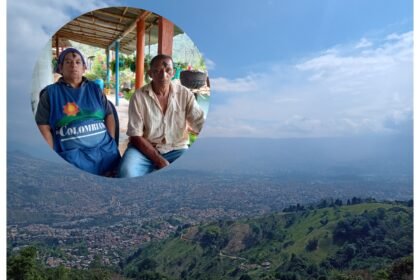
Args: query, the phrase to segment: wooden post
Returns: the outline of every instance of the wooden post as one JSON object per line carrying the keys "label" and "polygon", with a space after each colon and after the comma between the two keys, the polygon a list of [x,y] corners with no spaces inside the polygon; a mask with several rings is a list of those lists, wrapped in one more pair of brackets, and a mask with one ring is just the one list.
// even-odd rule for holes
{"label": "wooden post", "polygon": [[144,63],[145,41],[145,21],[146,20],[142,19],[137,22],[137,34],[136,55],[136,59],[135,84],[135,88],[138,89],[142,87],[144,78]]}
{"label": "wooden post", "polygon": [[115,67],[115,106],[119,106],[119,53],[120,43],[121,42],[117,41],[115,43],[115,62],[116,60]]}
{"label": "wooden post", "polygon": [[172,56],[173,41],[174,27],[173,23],[163,17],[159,17],[159,24],[158,45],[158,54],[163,54]]}
{"label": "wooden post", "polygon": [[59,54],[59,38],[56,34],[56,56],[58,60]]}
{"label": "wooden post", "polygon": [[109,46],[106,50],[106,70],[107,68],[106,75],[106,83],[108,86],[109,89],[110,87],[111,72],[110,69],[110,51]]}

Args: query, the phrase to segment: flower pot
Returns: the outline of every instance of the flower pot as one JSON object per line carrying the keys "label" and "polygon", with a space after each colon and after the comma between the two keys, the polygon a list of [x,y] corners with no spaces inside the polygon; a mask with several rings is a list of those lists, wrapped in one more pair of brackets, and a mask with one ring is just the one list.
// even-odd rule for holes
{"label": "flower pot", "polygon": [[191,89],[196,89],[200,88],[206,84],[207,74],[203,72],[199,71],[191,70],[185,70],[180,73],[180,80],[182,85]]}

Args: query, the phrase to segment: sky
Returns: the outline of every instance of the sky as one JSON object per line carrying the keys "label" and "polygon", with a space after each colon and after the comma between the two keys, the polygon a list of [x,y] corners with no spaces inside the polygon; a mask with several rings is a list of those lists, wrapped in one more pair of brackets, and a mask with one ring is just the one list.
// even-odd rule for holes
{"label": "sky", "polygon": [[206,59],[212,88],[212,102],[205,127],[200,137],[248,137],[271,138],[348,137],[362,135],[379,135],[406,134],[411,137],[413,117],[413,0],[350,0],[346,1],[328,0],[254,0],[214,0],[210,1],[182,0],[142,0],[130,1],[100,0],[84,1],[34,0],[18,1],[8,0],[7,6],[7,142],[9,151],[19,149],[52,157],[57,157],[47,146],[38,132],[31,112],[31,78],[37,57],[51,36],[62,26],[74,18],[91,10],[113,6],[129,6],[149,10],[167,18],[183,29],[198,47]]}
{"label": "sky", "polygon": [[60,27],[79,15],[91,10],[112,6],[130,6],[149,10],[166,17],[184,30],[197,46],[207,61],[212,89],[211,107],[201,137],[249,137],[272,138],[347,137],[356,135],[410,133],[412,125],[413,72],[413,12],[412,1],[312,1],[308,0],[290,1],[196,1],[190,0],[168,1],[109,1],[105,0],[83,1],[29,0],[29,1],[7,1],[8,65],[8,142],[10,147],[15,148],[23,144],[35,150],[43,141],[36,128],[30,108],[31,76],[36,59],[48,40]]}
{"label": "sky", "polygon": [[271,138],[348,137],[362,135],[379,135],[406,134],[411,137],[413,117],[413,1],[405,0],[353,0],[349,1],[323,0],[296,0],[292,1],[262,0],[199,1],[191,0],[147,0],[127,1],[105,0],[82,1],[37,0],[15,1],[8,0],[7,6],[7,139],[9,150],[21,149],[35,153],[55,157],[44,142],[36,127],[31,110],[31,78],[36,59],[50,37],[62,26],[74,18],[91,10],[113,6],[130,6],[149,10],[168,18],[185,31],[206,58],[212,87],[212,102],[205,127],[200,137],[248,137]]}

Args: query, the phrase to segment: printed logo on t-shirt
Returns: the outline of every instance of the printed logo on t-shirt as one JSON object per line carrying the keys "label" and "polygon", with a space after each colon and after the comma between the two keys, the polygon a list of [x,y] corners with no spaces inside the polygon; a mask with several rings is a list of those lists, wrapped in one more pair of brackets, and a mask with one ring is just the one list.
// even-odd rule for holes
{"label": "printed logo on t-shirt", "polygon": [[92,147],[103,141],[107,130],[104,121],[105,113],[101,110],[97,110],[93,112],[88,110],[84,110],[78,106],[75,102],[68,102],[63,107],[63,116],[57,123],[56,129],[55,133],[65,150],[80,147]]}
{"label": "printed logo on t-shirt", "polygon": [[105,116],[103,110],[99,110],[93,111],[84,110],[78,106],[75,102],[68,102],[63,108],[64,117],[61,118],[55,125],[59,127],[66,126],[76,121],[91,120],[99,120],[103,121]]}
{"label": "printed logo on t-shirt", "polygon": [[75,102],[69,102],[64,106],[63,107],[63,112],[68,116],[76,116],[79,112],[79,108]]}

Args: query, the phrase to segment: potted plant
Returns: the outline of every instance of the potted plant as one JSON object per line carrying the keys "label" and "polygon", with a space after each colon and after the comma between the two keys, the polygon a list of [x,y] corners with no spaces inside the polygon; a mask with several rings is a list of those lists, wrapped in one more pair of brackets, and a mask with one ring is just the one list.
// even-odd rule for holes
{"label": "potted plant", "polygon": [[207,73],[203,71],[197,70],[185,70],[180,72],[180,80],[182,85],[191,89],[197,89],[202,87],[206,84],[207,78]]}
{"label": "potted plant", "polygon": [[105,95],[109,95],[111,92],[111,87],[110,83],[105,83],[104,88],[104,93]]}
{"label": "potted plant", "polygon": [[[122,57],[120,57],[119,62],[119,70],[121,71],[125,69],[126,67],[126,59]],[[112,74],[115,74],[115,69],[116,61],[115,59],[110,62],[110,68],[112,72]]]}

